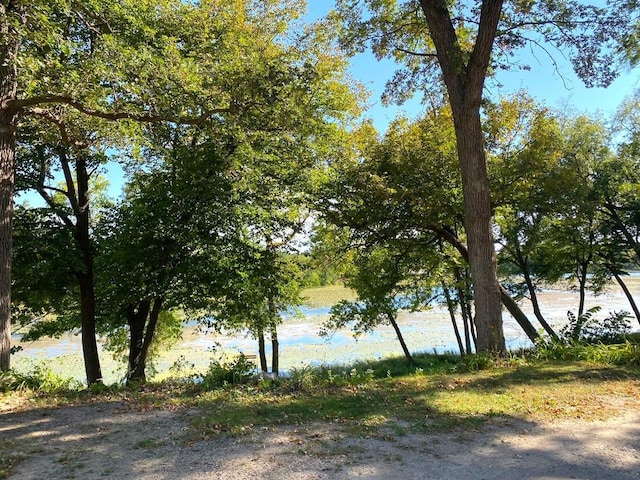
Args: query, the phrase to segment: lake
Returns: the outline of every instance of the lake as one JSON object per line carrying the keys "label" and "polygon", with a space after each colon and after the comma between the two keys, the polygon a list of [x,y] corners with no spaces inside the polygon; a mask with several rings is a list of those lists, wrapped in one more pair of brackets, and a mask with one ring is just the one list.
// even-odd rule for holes
{"label": "lake", "polygon": [[[325,339],[318,334],[322,324],[329,316],[329,306],[304,306],[301,317],[287,317],[278,329],[280,344],[280,365],[282,371],[309,365],[348,363],[356,360],[381,358],[402,353],[394,331],[391,326],[381,326],[373,333],[357,337],[347,329],[340,330]],[[232,354],[240,351],[248,355],[257,355],[257,342],[245,334],[218,334],[197,332],[193,326],[186,326],[182,339],[158,361],[159,377],[166,376],[168,370],[178,359],[194,365],[199,370],[205,370],[213,354],[212,349],[222,354]],[[410,350],[414,352],[431,351],[458,351],[448,312],[445,308],[438,306],[426,311],[413,313],[400,311],[398,322]],[[68,335],[60,339],[49,339],[23,344],[24,350],[15,354],[12,359],[13,365],[20,370],[27,370],[35,363],[46,361],[55,372],[81,381],[85,378],[79,336]],[[566,324],[568,310],[577,311],[578,294],[568,290],[548,289],[540,292],[539,299],[544,317],[556,328]],[[603,308],[597,316],[604,317],[611,311],[631,310],[625,297],[617,286],[612,285],[606,293],[597,296],[589,294],[587,300],[587,309],[597,305]],[[505,335],[509,349],[530,346],[530,342],[510,315],[505,312],[504,317]],[[101,360],[105,383],[112,383],[122,380],[126,366],[113,360],[108,352],[101,352]],[[627,281],[636,299],[640,293],[640,277],[635,275]],[[528,302],[524,300],[522,307],[537,328],[538,326]],[[639,324],[633,318],[632,325],[636,330]],[[268,355],[270,356],[270,343],[267,338]]]}

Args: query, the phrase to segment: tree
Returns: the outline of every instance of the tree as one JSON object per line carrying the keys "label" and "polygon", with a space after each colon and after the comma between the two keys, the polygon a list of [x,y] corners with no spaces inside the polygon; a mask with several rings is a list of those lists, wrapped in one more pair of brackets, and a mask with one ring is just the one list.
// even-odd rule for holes
{"label": "tree", "polygon": [[163,163],[152,171],[137,173],[128,185],[125,198],[99,227],[99,255],[97,259],[97,283],[101,333],[106,336],[108,345],[116,352],[127,351],[127,381],[145,381],[147,362],[159,328],[165,326],[178,334],[181,330],[181,319],[171,315],[171,311],[178,308],[203,315],[209,311],[208,298],[218,295],[224,279],[220,266],[232,256],[237,235],[237,220],[230,173],[232,151],[222,135],[215,142],[209,140],[185,145],[180,142],[191,136],[186,134],[166,149]]}
{"label": "tree", "polygon": [[[300,13],[303,2],[260,2],[242,1],[221,3],[216,1],[182,2],[175,0],[154,0],[141,3],[130,0],[100,0],[89,6],[76,1],[26,2],[12,0],[2,3],[1,27],[9,33],[3,36],[0,51],[7,74],[3,79],[0,108],[0,147],[0,170],[7,180],[2,182],[0,205],[4,208],[0,241],[7,268],[3,268],[0,289],[0,323],[2,327],[2,368],[8,368],[10,316],[3,306],[10,303],[10,234],[15,144],[15,132],[21,125],[17,123],[18,116],[39,115],[71,128],[69,122],[85,122],[87,118],[118,122],[112,130],[118,148],[134,148],[117,133],[140,139],[145,133],[139,124],[166,123],[202,126],[206,124],[229,126],[238,115],[244,115],[246,121],[267,105],[270,96],[279,94],[282,77],[264,78],[276,71],[280,46],[295,45],[286,30]],[[93,356],[89,384],[99,380],[97,356]],[[337,95],[349,89],[335,88]],[[302,29],[301,37],[309,33]]]}
{"label": "tree", "polygon": [[[357,252],[353,267],[346,280],[346,285],[356,291],[359,298],[355,301],[343,301],[332,307],[330,319],[324,323],[322,333],[326,335],[331,330],[337,330],[350,324],[356,335],[373,331],[377,326],[387,324],[393,328],[408,364],[414,366],[415,362],[403,337],[397,321],[398,310],[418,311],[427,308],[433,298],[434,281],[429,260],[423,251],[392,251],[388,248],[373,246]],[[437,264],[439,259],[430,259]]]}
{"label": "tree", "polygon": [[[459,263],[468,263],[468,253],[462,228],[462,205],[460,179],[455,165],[457,158],[450,110],[443,108],[434,110],[416,122],[399,119],[391,125],[383,139],[377,139],[369,124],[354,134],[354,155],[334,164],[334,175],[328,183],[321,208],[328,222],[348,230],[349,243],[352,248],[370,248],[377,246],[388,248],[392,251],[404,251],[421,250],[426,256],[444,242],[454,248],[442,258],[454,255]],[[512,298],[500,286],[501,300],[532,341],[537,341],[538,333]],[[457,295],[462,308],[466,308],[468,295]],[[461,277],[450,272],[445,278]]]}
{"label": "tree", "polygon": [[[505,352],[501,313],[501,291],[498,282],[492,225],[492,209],[480,112],[485,78],[497,67],[508,65],[500,62],[515,49],[529,43],[547,43],[559,48],[566,46],[577,73],[589,84],[607,84],[616,76],[610,49],[617,47],[618,35],[630,30],[625,23],[629,17],[603,9],[571,2],[508,3],[503,10],[503,0],[485,0],[478,5],[461,2],[450,3],[443,0],[424,0],[401,3],[394,1],[343,0],[338,2],[338,10],[346,27],[342,37],[344,42],[362,48],[369,43],[378,58],[391,57],[405,66],[390,83],[389,97],[402,100],[417,89],[427,90],[427,85],[437,79],[438,68],[452,110],[463,189],[465,222],[471,272],[474,285],[479,351]],[[528,40],[525,36],[528,31],[533,34]]]}
{"label": "tree", "polygon": [[[3,0],[0,4],[0,72],[2,80],[0,84],[0,265],[0,369],[8,370],[10,362],[10,330],[12,226],[16,133],[21,126],[19,119],[30,115],[51,116],[63,122],[71,111],[82,116],[114,121],[127,119],[143,122],[170,120],[191,123],[199,123],[230,108],[229,95],[214,89],[204,77],[193,75],[197,68],[205,68],[206,64],[196,66],[193,59],[194,45],[206,44],[203,34],[214,29],[203,27],[211,15],[220,11],[213,5],[198,5],[169,0],[161,0],[141,3],[128,0],[101,0],[89,6],[82,2],[58,0],[42,1]],[[99,367],[96,356],[92,356],[91,375],[89,384],[99,380]],[[205,86],[208,96],[202,96],[194,104],[193,99],[203,92]]]}
{"label": "tree", "polygon": [[[249,63],[231,64],[227,67],[237,78],[232,87],[236,101],[246,106],[235,115],[221,115],[221,122],[195,128],[153,125],[146,154],[155,158],[160,166],[151,171],[137,175],[117,216],[113,220],[113,236],[106,235],[110,261],[103,272],[116,288],[110,310],[127,319],[130,332],[129,380],[144,380],[145,356],[161,309],[179,307],[217,329],[248,328],[260,343],[261,367],[267,370],[264,336],[270,333],[273,347],[272,370],[278,372],[278,346],[277,329],[282,311],[300,303],[296,268],[289,253],[296,248],[297,236],[304,231],[311,206],[310,197],[318,170],[327,155],[333,155],[340,142],[342,125],[359,106],[344,75],[344,59],[325,48],[324,32],[311,25],[303,29],[296,41],[280,41],[291,32],[284,16],[273,38],[255,39],[255,55]],[[110,324],[115,328],[128,328],[115,318]]]}

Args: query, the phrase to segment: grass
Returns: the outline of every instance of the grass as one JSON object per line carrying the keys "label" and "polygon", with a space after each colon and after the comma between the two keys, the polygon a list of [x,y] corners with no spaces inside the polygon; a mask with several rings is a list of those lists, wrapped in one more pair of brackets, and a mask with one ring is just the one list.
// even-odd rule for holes
{"label": "grass", "polygon": [[[92,402],[123,402],[128,410],[149,411],[199,409],[188,431],[175,440],[187,443],[223,435],[245,435],[283,426],[303,427],[320,424],[354,436],[390,439],[411,433],[435,433],[453,431],[474,431],[493,419],[522,419],[536,421],[575,420],[603,420],[622,412],[640,410],[640,364],[608,365],[601,362],[549,359],[526,352],[506,360],[492,361],[485,357],[460,358],[454,355],[420,354],[415,356],[417,365],[409,366],[403,357],[344,365],[301,368],[293,372],[290,378],[252,382],[208,390],[198,383],[176,379],[129,388],[114,386],[47,395],[40,390],[24,390],[0,394],[0,409],[32,409]],[[0,462],[0,478],[6,478],[24,458],[7,454]],[[153,439],[138,442],[137,449],[152,449],[159,445]],[[601,351],[611,346],[599,346]]]}
{"label": "grass", "polygon": [[[397,432],[398,424],[411,431],[436,432],[462,426],[474,427],[494,417],[533,417],[544,420],[580,418],[590,420],[604,419],[616,413],[610,401],[614,398],[633,409],[640,406],[640,370],[636,367],[614,367],[575,362],[508,362],[496,367],[472,373],[458,370],[462,364],[454,365],[447,359],[422,356],[421,361],[425,368],[416,373],[393,377],[367,379],[361,374],[361,382],[337,381],[320,383],[313,391],[291,392],[276,389],[264,391],[252,387],[221,390],[204,394],[199,403],[207,414],[194,424],[191,434],[199,439],[226,432],[243,434],[257,427],[269,427],[281,424],[336,423],[345,424],[356,434],[373,435]],[[343,373],[336,378],[345,378]]]}

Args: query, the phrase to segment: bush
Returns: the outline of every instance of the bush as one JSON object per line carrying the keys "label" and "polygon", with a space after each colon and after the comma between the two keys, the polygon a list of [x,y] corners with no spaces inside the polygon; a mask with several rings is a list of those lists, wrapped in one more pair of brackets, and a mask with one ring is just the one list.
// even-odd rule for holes
{"label": "bush", "polygon": [[241,353],[231,361],[225,362],[215,359],[211,361],[207,371],[202,378],[201,384],[203,389],[208,390],[216,389],[230,384],[234,385],[248,383],[257,373],[256,366],[243,354]]}
{"label": "bush", "polygon": [[28,390],[48,394],[53,394],[62,393],[78,389],[80,383],[70,378],[65,378],[53,372],[48,366],[43,364],[33,366],[31,370],[26,373],[22,373],[12,369],[7,372],[0,373],[0,390],[6,391],[24,391]]}
{"label": "bush", "polygon": [[564,327],[559,333],[560,339],[565,342],[581,343],[586,344],[615,344],[623,342],[631,332],[630,315],[627,311],[611,312],[605,319],[596,319],[593,315],[600,311],[600,307],[594,307],[582,315],[577,317],[572,312],[568,312],[569,324]]}
{"label": "bush", "polygon": [[287,385],[294,391],[310,391],[318,382],[318,373],[317,369],[311,366],[306,366],[298,368],[291,368],[287,381]]}
{"label": "bush", "polygon": [[461,368],[466,371],[470,372],[474,372],[491,368],[495,365],[493,359],[490,355],[484,354],[476,354],[472,355],[468,355],[461,358]]}

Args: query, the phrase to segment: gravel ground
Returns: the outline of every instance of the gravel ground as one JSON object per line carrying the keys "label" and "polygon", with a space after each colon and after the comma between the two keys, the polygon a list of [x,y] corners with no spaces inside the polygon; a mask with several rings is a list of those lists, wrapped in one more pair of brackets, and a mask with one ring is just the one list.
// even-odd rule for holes
{"label": "gravel ground", "polygon": [[132,411],[122,402],[87,404],[70,407],[3,412],[0,416],[0,442],[3,456],[15,456],[16,460],[10,479],[139,479],[148,480],[181,479],[188,480],[211,479],[229,480],[262,479],[408,479],[451,480],[464,479],[640,479],[640,412],[621,406],[617,416],[601,422],[574,421],[553,423],[516,418],[497,418],[474,430],[457,430],[442,434],[404,434],[361,438],[350,435],[344,424],[320,423],[303,427],[284,426],[252,431],[245,435],[233,437],[222,435],[206,441],[186,442],[184,434],[189,428],[189,423],[203,413],[199,410],[157,411]]}

